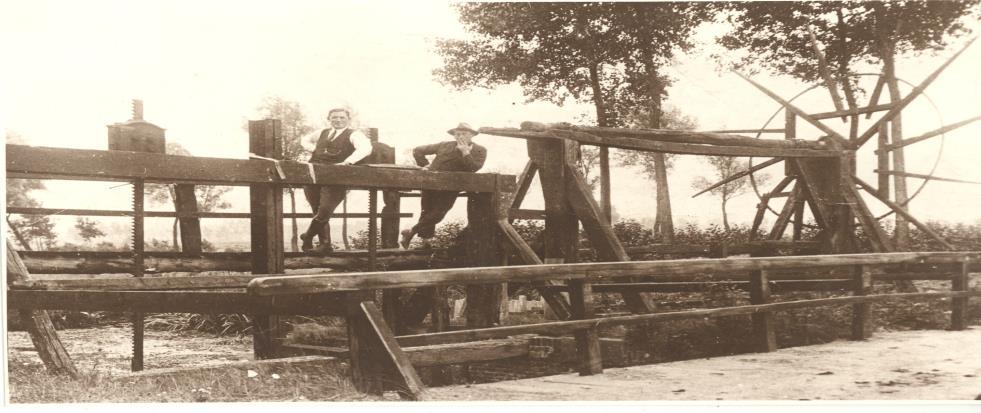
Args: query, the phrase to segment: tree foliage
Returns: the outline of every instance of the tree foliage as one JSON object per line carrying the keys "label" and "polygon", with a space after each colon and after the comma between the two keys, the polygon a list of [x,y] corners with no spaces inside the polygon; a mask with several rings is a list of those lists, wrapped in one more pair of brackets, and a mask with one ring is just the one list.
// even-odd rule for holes
{"label": "tree foliage", "polygon": [[[636,166],[641,168],[647,178],[652,181],[656,181],[655,154],[651,152],[626,150],[617,150],[616,153],[619,163],[624,166]],[[695,130],[697,126],[697,119],[682,112],[676,107],[670,107],[662,113],[661,118],[662,128],[676,130]],[[649,108],[643,107],[637,107],[628,117],[628,126],[636,128],[649,128]],[[665,154],[666,168],[671,169],[673,165],[674,154]]]}
{"label": "tree foliage", "polygon": [[747,49],[748,53],[734,64],[740,67],[760,67],[779,74],[787,74],[806,81],[817,81],[820,77],[817,58],[810,43],[807,27],[811,27],[817,39],[825,45],[824,52],[831,65],[840,73],[846,73],[860,63],[878,64],[884,59],[881,39],[887,39],[894,44],[894,54],[944,49],[950,39],[970,32],[965,23],[965,17],[978,14],[978,0],[936,1],[848,1],[779,2],[736,2],[726,5],[729,12],[728,19],[734,30],[720,38],[720,43],[728,49]]}
{"label": "tree foliage", "polygon": [[93,239],[105,236],[105,232],[98,228],[98,223],[87,218],[83,217],[76,217],[75,229],[78,231],[79,236],[87,243]]}
{"label": "tree foliage", "polygon": [[287,160],[304,161],[311,154],[302,146],[301,138],[316,129],[308,121],[299,102],[288,100],[279,96],[265,97],[256,110],[265,119],[277,119],[281,121],[281,135],[283,143],[283,158]]}
{"label": "tree foliage", "polygon": [[[728,156],[707,156],[706,160],[711,167],[713,173],[711,181],[703,176],[697,177],[692,185],[694,189],[701,191],[716,183],[730,178],[750,168],[748,159]],[[749,188],[748,184],[750,179],[748,175],[729,182],[710,190],[709,193],[719,196],[721,203],[723,225],[726,231],[730,230],[727,214],[727,204],[729,200],[746,192]],[[758,175],[755,178],[758,184],[763,184],[768,180],[766,175]]]}

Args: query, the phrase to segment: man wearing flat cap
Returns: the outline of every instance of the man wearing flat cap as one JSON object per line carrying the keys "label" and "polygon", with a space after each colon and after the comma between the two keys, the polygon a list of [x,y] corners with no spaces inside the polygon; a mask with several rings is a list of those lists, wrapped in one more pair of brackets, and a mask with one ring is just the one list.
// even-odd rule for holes
{"label": "man wearing flat cap", "polygon": [[[413,155],[417,164],[425,170],[436,171],[463,172],[476,172],[482,167],[486,159],[487,152],[485,147],[472,142],[473,137],[479,133],[466,123],[461,123],[456,127],[446,132],[453,136],[454,140],[416,147],[413,151]],[[423,191],[421,199],[421,212],[418,223],[410,229],[401,231],[402,238],[400,243],[403,248],[407,248],[415,235],[419,235],[422,240],[422,248],[428,248],[430,239],[434,236],[435,227],[445,216],[454,204],[458,195],[458,191]],[[436,155],[430,164],[427,155]]]}

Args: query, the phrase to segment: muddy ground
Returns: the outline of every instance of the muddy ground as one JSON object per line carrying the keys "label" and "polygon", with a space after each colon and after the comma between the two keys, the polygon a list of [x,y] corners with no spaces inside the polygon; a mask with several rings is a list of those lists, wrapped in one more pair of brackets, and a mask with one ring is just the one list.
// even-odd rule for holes
{"label": "muddy ground", "polygon": [[[862,342],[838,341],[826,344],[782,349],[772,353],[748,354],[605,370],[603,375],[584,377],[572,374],[504,382],[430,389],[427,399],[451,401],[476,400],[885,400],[970,400],[981,394],[981,325],[965,331],[924,330],[897,332],[877,332],[870,340]],[[208,334],[147,331],[145,341],[145,369],[218,365],[232,361],[252,360],[251,337],[216,337]],[[60,336],[81,371],[116,375],[128,372],[131,349],[129,327],[117,327],[61,330]],[[10,331],[7,335],[8,363],[40,364],[27,333]]]}

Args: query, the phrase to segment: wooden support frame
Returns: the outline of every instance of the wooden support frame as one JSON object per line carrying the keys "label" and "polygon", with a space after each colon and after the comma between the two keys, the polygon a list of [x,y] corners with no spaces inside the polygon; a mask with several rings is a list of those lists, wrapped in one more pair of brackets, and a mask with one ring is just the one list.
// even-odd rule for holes
{"label": "wooden support frame", "polygon": [[788,186],[792,182],[797,178],[794,176],[785,176],[773,189],[770,193],[764,194],[761,198],[760,202],[757,206],[757,210],[751,228],[749,235],[749,239],[751,242],[757,240],[757,232],[765,216],[769,201],[774,193],[778,193]]}
{"label": "wooden support frame", "polygon": [[425,388],[409,359],[396,340],[394,335],[386,323],[382,314],[373,301],[362,301],[360,306],[368,323],[372,329],[372,337],[379,342],[375,343],[381,351],[374,357],[384,359],[394,370],[397,383],[400,387],[396,390],[402,398],[410,400],[421,400]]}
{"label": "wooden support frame", "polygon": [[868,193],[878,200],[886,205],[898,214],[913,224],[925,233],[951,251],[956,250],[956,247],[951,244],[933,230],[910,214],[902,207],[886,198],[881,197],[871,186],[854,175],[850,179],[856,183]]}
{"label": "wooden support frame", "polygon": [[740,72],[733,72],[754,86],[772,99],[784,106],[785,110],[789,110],[802,119],[803,119],[825,133],[840,144],[845,145],[849,141],[836,131],[825,125],[802,110],[798,108],[791,103],[785,100],[778,95]]}
{"label": "wooden support frame", "polygon": [[[867,303],[857,303],[852,306],[851,340],[864,340],[870,337],[873,329],[872,320],[871,304]],[[866,296],[871,294],[873,278],[871,268],[867,266],[856,266],[853,270],[853,296]]]}
{"label": "wooden support frame", "polygon": [[792,190],[790,196],[788,196],[780,213],[776,221],[773,226],[772,230],[768,237],[769,240],[780,240],[782,237],[793,216],[797,205],[798,199],[802,198],[802,190],[799,181]]}
{"label": "wooden support frame", "polygon": [[[752,314],[752,318],[754,335],[758,352],[769,352],[777,350],[775,327],[775,318],[772,312],[761,311],[757,313]],[[768,275],[768,271],[762,270],[751,272],[749,281],[750,285],[750,300],[752,304],[757,305],[767,304],[769,302],[770,294]]]}
{"label": "wooden support frame", "polygon": [[865,114],[868,116],[876,112],[888,110],[893,106],[890,104],[870,104],[869,106],[861,107],[853,109],[849,109],[838,111],[823,112],[812,114],[810,116],[816,120],[820,120],[846,116],[851,116]]}
{"label": "wooden support frame", "polygon": [[[254,183],[250,185],[251,243],[253,274],[285,274],[283,222],[283,204],[282,187],[278,185]],[[278,317],[270,314],[253,314],[253,342],[255,359],[275,358],[281,341],[279,338],[284,337],[285,333]],[[282,141],[279,120],[269,119],[258,121],[249,121],[249,152],[257,155],[274,159],[282,159]]]}
{"label": "wooden support frame", "polygon": [[842,194],[860,223],[871,243],[874,251],[879,252],[892,252],[897,250],[891,240],[882,229],[864,201],[860,193],[857,192],[856,185],[851,176],[843,176],[843,181]]}
{"label": "wooden support frame", "polygon": [[[884,153],[905,147],[943,134],[979,120],[981,120],[981,116],[976,116],[971,118],[945,126],[912,138],[904,139],[902,141],[881,146],[876,150],[876,154]],[[888,167],[884,168],[880,167],[880,169],[888,169]]]}
{"label": "wooden support frame", "polygon": [[[579,330],[575,334],[579,359],[579,374],[583,376],[601,374],[603,370],[601,349],[599,339],[599,331],[595,328]],[[568,287],[572,311],[572,319],[581,320],[590,319],[595,316],[593,306],[591,285],[581,280],[571,280]]]}
{"label": "wooden support frame", "polygon": [[[471,265],[480,267],[495,266],[500,264],[502,255],[500,234],[497,222],[499,214],[500,201],[494,193],[471,194],[468,200],[467,208],[468,220],[468,233],[466,237],[466,245],[468,260]],[[467,326],[472,328],[481,327],[488,327],[499,322],[499,307],[501,283],[487,283],[485,284],[467,284],[466,289],[467,307],[466,314]]]}
{"label": "wooden support frame", "polygon": [[883,175],[888,175],[917,178],[927,180],[942,181],[947,182],[971,184],[981,184],[981,181],[974,181],[940,177],[932,175],[920,174],[884,169],[875,169],[873,172]]}
{"label": "wooden support frame", "polygon": [[[78,371],[63,345],[47,312],[43,310],[34,310],[17,307],[14,303],[8,302],[8,309],[17,311],[22,320],[25,320],[26,327],[32,342],[47,370],[56,374],[66,374],[71,377],[78,377]],[[29,282],[31,277],[26,267],[18,255],[9,238],[6,241],[6,267],[8,287],[8,301],[9,299],[9,283],[18,281],[23,282]]]}
{"label": "wooden support frame", "polygon": [[827,61],[816,37],[809,25],[807,25],[806,28],[812,46],[818,59],[819,67],[821,75],[830,94],[834,107],[839,111],[844,110],[844,105],[838,90],[838,87],[831,74]]}
{"label": "wooden support frame", "polygon": [[[954,297],[951,301],[951,330],[963,330],[967,328],[968,302],[967,297]],[[969,261],[965,261],[961,265],[960,271],[955,274],[952,279],[951,290],[954,292],[963,292],[968,291]]]}
{"label": "wooden support frame", "polygon": [[[797,140],[784,140],[758,139],[754,137],[725,133],[663,129],[598,127],[592,126],[576,126],[562,123],[556,124],[547,124],[532,122],[522,122],[521,131],[554,133],[557,135],[529,135],[529,137],[559,137],[576,140],[581,138],[589,141],[578,141],[584,144],[594,144],[600,146],[620,141],[620,139],[633,139],[649,142],[675,143],[720,146],[721,147],[743,147],[773,149],[802,149],[825,150],[827,146],[821,142]],[[486,128],[489,130],[514,131],[510,129]],[[775,154],[771,154],[765,157],[780,156]],[[569,135],[562,132],[576,132]]]}
{"label": "wooden support frame", "polygon": [[[504,236],[515,250],[525,265],[540,265],[544,263],[531,248],[520,236],[507,220],[498,220],[498,225]],[[539,288],[538,290],[558,319],[569,319],[571,315],[570,304],[562,295]],[[560,281],[549,280],[540,282],[533,284],[537,287],[546,286],[562,285]]]}
{"label": "wooden support frame", "polygon": [[744,171],[739,172],[733,175],[728,178],[713,184],[692,196],[694,198],[713,189],[751,174],[755,172],[785,160],[784,158],[774,158],[754,166]]}

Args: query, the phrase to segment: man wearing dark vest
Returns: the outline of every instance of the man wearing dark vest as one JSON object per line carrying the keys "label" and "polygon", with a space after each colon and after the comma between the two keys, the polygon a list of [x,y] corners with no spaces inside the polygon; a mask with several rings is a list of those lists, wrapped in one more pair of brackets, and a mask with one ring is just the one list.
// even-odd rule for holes
{"label": "man wearing dark vest", "polygon": [[[331,128],[322,130],[310,159],[310,163],[352,165],[372,154],[372,142],[361,131],[349,128],[351,119],[348,109],[336,108],[329,111],[328,118]],[[345,199],[347,188],[342,186],[328,185],[311,185],[304,187],[304,194],[314,214],[313,218],[307,231],[300,235],[303,251],[314,251],[313,237],[318,236],[320,240],[319,252],[329,252],[333,249],[330,237],[329,218],[339,204]]]}
{"label": "man wearing dark vest", "polygon": [[[413,155],[417,164],[425,170],[438,171],[469,172],[475,172],[482,168],[487,156],[486,148],[471,141],[478,132],[465,123],[460,123],[457,127],[447,131],[455,140],[428,145],[420,146],[413,149]],[[421,199],[421,211],[418,223],[410,229],[401,232],[402,238],[400,244],[407,249],[413,237],[418,234],[422,240],[422,248],[428,248],[430,239],[434,236],[435,227],[445,216],[454,204],[458,195],[458,191],[423,191]],[[436,155],[431,164],[425,156]]]}

